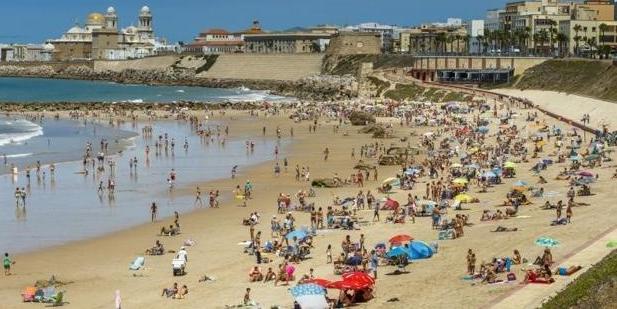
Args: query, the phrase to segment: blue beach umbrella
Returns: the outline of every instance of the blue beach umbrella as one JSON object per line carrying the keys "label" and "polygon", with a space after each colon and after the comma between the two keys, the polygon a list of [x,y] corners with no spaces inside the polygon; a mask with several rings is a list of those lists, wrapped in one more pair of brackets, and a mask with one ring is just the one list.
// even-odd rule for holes
{"label": "blue beach umbrella", "polygon": [[292,240],[295,236],[298,240],[301,240],[307,237],[308,236],[306,232],[301,230],[296,230],[287,234],[286,237],[288,240]]}
{"label": "blue beach umbrella", "polygon": [[477,128],[477,131],[484,134],[487,133],[488,133],[489,129],[489,128],[485,126],[481,126]]}
{"label": "blue beach umbrella", "polygon": [[486,178],[496,178],[497,176],[497,174],[492,171],[489,171],[485,172],[482,176]]}
{"label": "blue beach umbrella", "polygon": [[405,255],[409,256],[410,254],[410,252],[403,247],[393,247],[387,254],[388,257],[392,258],[401,256]]}

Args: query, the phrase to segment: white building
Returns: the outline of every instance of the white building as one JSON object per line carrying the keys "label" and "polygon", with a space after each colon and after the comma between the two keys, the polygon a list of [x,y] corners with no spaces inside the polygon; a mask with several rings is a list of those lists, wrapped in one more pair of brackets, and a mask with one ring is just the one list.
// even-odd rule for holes
{"label": "white building", "polygon": [[484,36],[485,24],[485,20],[470,20],[465,23],[466,32],[469,37],[469,43],[468,49],[470,54],[477,54],[482,52],[482,42],[477,38],[483,36]]}
{"label": "white building", "polygon": [[492,31],[499,30],[500,28],[500,14],[506,11],[502,9],[490,9],[492,10],[488,10],[484,21],[484,27],[486,31]]}

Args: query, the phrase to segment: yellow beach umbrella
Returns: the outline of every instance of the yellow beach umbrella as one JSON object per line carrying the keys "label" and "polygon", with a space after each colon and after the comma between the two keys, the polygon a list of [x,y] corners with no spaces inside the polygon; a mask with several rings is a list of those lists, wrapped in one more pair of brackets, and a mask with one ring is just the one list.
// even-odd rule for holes
{"label": "yellow beach umbrella", "polygon": [[509,161],[505,163],[504,166],[506,168],[516,168],[516,164],[510,161]]}
{"label": "yellow beach umbrella", "polygon": [[458,194],[454,199],[456,201],[463,203],[469,203],[473,202],[474,198],[470,195],[465,193],[460,193],[462,194]]}
{"label": "yellow beach umbrella", "polygon": [[468,180],[465,178],[457,178],[452,181],[453,184],[462,185],[464,185],[468,183]]}
{"label": "yellow beach umbrella", "polygon": [[463,167],[463,165],[459,163],[455,163],[450,166],[453,168],[458,168]]}

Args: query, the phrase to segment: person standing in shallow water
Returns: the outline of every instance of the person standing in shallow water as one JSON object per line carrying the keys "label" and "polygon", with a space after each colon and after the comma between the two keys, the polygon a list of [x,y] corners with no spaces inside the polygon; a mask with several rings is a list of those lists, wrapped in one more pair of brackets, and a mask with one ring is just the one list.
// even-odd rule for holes
{"label": "person standing in shallow water", "polygon": [[151,220],[152,222],[156,221],[157,215],[157,208],[158,208],[155,202],[152,202],[150,209],[151,213]]}

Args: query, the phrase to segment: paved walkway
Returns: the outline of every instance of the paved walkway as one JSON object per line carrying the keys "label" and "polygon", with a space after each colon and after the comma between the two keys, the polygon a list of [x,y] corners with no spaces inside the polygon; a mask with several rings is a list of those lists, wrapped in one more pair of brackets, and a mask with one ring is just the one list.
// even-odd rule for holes
{"label": "paved walkway", "polygon": [[536,308],[541,306],[541,304],[564,289],[571,282],[601,260],[613,250],[605,246],[610,240],[617,240],[617,226],[614,226],[595,238],[590,240],[581,246],[572,251],[571,255],[567,256],[564,261],[558,261],[557,266],[566,266],[581,265],[583,269],[569,277],[559,276],[555,276],[556,282],[550,285],[534,284],[520,285],[520,287],[497,299],[488,308],[503,309]]}

